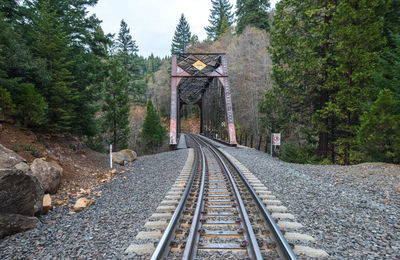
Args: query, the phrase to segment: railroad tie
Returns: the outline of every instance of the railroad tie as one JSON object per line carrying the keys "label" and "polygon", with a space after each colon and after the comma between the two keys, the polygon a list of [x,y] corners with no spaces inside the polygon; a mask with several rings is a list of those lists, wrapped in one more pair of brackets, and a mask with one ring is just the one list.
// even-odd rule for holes
{"label": "railroad tie", "polygon": [[326,251],[305,245],[311,243],[316,246],[316,241],[314,237],[297,231],[304,227],[301,223],[295,221],[295,215],[288,213],[287,207],[283,206],[281,201],[267,189],[257,177],[235,158],[222,148],[218,149],[227,156],[239,169],[263,201],[267,209],[272,213],[271,215],[276,221],[278,226],[283,232],[286,239],[295,245],[293,250],[296,255],[311,257],[325,258],[329,256]]}
{"label": "railroad tie", "polygon": [[184,166],[173,185],[159,205],[156,210],[146,221],[143,230],[138,233],[133,241],[125,251],[125,253],[130,257],[140,257],[143,255],[150,255],[155,250],[155,246],[161,237],[179,202],[189,178],[194,160],[194,149],[188,149],[188,155]]}

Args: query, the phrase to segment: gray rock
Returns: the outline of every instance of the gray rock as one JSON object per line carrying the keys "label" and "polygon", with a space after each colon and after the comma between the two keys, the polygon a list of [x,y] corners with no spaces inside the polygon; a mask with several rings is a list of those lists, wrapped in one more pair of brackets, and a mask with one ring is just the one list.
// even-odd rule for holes
{"label": "gray rock", "polygon": [[[175,151],[139,157],[134,162],[133,167],[126,168],[127,172],[115,175],[115,179],[109,183],[105,183],[91,193],[102,190],[102,195],[96,198],[95,204],[78,213],[68,213],[73,205],[66,207],[56,207],[46,215],[41,216],[41,220],[46,223],[35,228],[19,234],[6,237],[0,240],[0,259],[68,259],[72,258],[89,259],[125,259],[124,252],[133,241],[138,232],[142,230],[146,220],[156,209],[175,181],[187,158],[187,150],[182,149]],[[38,251],[38,246],[45,247]]]}
{"label": "gray rock", "polygon": [[49,193],[52,194],[56,193],[58,189],[61,182],[61,178],[63,169],[57,165],[52,164],[41,159],[35,159],[31,165],[31,169],[34,175],[38,178],[42,185],[45,192],[45,193]]}
{"label": "gray rock", "polygon": [[0,144],[0,169],[12,169],[16,167],[14,166],[22,162],[26,163],[26,160],[13,151]]}
{"label": "gray rock", "polygon": [[124,165],[125,162],[130,162],[134,161],[137,157],[137,153],[132,150],[126,149],[118,152],[113,152],[112,154],[112,158],[113,162],[122,165]]}
{"label": "gray rock", "polygon": [[123,153],[124,153],[124,154],[129,156],[129,160],[126,161],[130,162],[134,162],[132,161],[136,160],[137,156],[136,152],[132,150],[126,149],[119,151]]}
{"label": "gray rock", "polygon": [[0,169],[0,214],[17,214],[29,216],[33,216],[33,215],[41,212],[43,197],[44,194],[42,186],[36,177],[28,173],[24,173],[23,171],[12,169]]}
{"label": "gray rock", "polygon": [[25,231],[34,228],[39,223],[39,219],[35,217],[26,216],[18,214],[0,214],[0,238],[10,235]]}
{"label": "gray rock", "polygon": [[30,169],[29,165],[24,162],[21,162],[17,164],[16,163],[15,168],[18,170],[20,170],[26,173],[30,171]]}

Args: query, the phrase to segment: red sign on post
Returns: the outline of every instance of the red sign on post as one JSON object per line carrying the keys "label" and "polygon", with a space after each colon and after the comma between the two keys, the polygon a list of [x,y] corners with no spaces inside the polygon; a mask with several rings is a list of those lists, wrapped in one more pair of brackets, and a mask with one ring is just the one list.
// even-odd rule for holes
{"label": "red sign on post", "polygon": [[281,141],[281,134],[279,133],[273,133],[273,145],[280,145]]}

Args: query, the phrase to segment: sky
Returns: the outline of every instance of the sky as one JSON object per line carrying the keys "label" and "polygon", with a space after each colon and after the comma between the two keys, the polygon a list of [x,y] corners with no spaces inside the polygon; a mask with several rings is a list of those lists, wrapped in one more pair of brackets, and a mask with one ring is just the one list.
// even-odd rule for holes
{"label": "sky", "polygon": [[[119,30],[121,20],[124,19],[128,25],[132,36],[139,48],[139,55],[147,57],[152,53],[157,56],[163,57],[170,54],[171,44],[174,33],[180,17],[183,12],[190,26],[192,34],[196,34],[203,41],[206,37],[205,26],[209,25],[208,19],[210,14],[211,4],[211,0],[99,0],[97,6],[89,8],[90,14],[95,14],[102,21],[102,27],[105,33],[112,33],[117,35]],[[278,0],[270,0],[272,8]],[[237,0],[229,0],[234,7]]]}

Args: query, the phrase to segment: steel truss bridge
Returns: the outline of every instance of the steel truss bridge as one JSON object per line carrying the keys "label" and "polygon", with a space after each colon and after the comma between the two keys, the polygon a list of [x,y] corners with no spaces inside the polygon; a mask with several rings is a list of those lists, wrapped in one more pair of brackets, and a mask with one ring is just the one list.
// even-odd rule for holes
{"label": "steel truss bridge", "polygon": [[197,104],[200,108],[200,131],[203,135],[225,141],[231,145],[235,146],[237,144],[232,106],[231,95],[228,77],[227,58],[224,53],[181,53],[172,56],[171,77],[171,105],[170,128],[170,146],[177,146],[180,130],[180,109],[184,104],[189,105]]}

